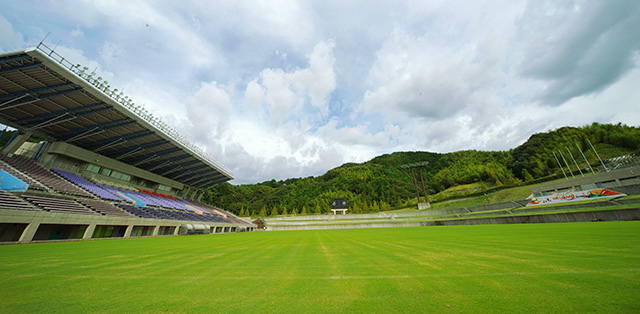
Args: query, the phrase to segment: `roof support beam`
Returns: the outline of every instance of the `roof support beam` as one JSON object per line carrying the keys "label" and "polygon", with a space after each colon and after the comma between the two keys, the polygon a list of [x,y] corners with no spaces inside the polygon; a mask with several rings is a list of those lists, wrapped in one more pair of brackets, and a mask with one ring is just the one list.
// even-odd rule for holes
{"label": "roof support beam", "polygon": [[[184,154],[182,155],[176,156],[169,159],[163,161],[159,161],[151,163],[144,167],[145,169],[149,167],[150,167],[149,171],[154,171],[157,169],[161,168],[161,167],[173,162],[187,158],[191,156],[190,154]],[[187,163],[183,163],[183,164],[171,166],[170,168],[174,169],[182,166]]]}
{"label": "roof support beam", "polygon": [[[45,122],[43,122],[31,128],[33,130],[49,126],[55,124],[64,122],[78,118],[84,116],[91,114],[97,113],[101,111],[109,110],[109,108],[101,108],[92,112],[85,112],[78,114],[74,114],[68,113],[68,112],[60,116],[60,118],[57,117]],[[62,119],[63,116],[68,116],[64,119]]]}
{"label": "roof support beam", "polygon": [[[167,173],[171,173],[183,169],[187,166],[197,163],[199,161],[194,159],[174,166],[165,167],[159,168],[161,167],[154,167],[153,170],[157,170],[157,173],[162,174],[160,175],[166,176]],[[188,157],[192,156],[187,154],[185,154],[187,155],[182,155]]]}
{"label": "roof support beam", "polygon": [[196,183],[197,184],[193,186],[196,186],[198,188],[207,188],[207,187],[215,185],[219,183],[225,182],[230,180],[228,177],[224,176],[220,176],[215,178],[209,178],[211,179],[200,182]]}
{"label": "roof support beam", "polygon": [[201,181],[203,182],[198,182],[197,185],[194,185],[195,188],[200,189],[209,187],[210,185],[214,185],[211,183],[217,181],[212,179],[208,179],[206,180]]}
{"label": "roof support beam", "polygon": [[127,156],[146,149],[162,145],[168,143],[168,141],[163,139],[161,140],[155,141],[131,147],[128,147],[113,151],[107,153],[106,156],[119,160],[121,160]]}
{"label": "roof support beam", "polygon": [[[160,163],[153,167],[148,170],[155,173],[159,173],[161,172],[157,172],[156,169],[163,167],[169,164],[172,161],[166,160],[165,161]],[[179,166],[174,166],[173,169],[180,169],[183,167]],[[163,173],[162,175],[164,175]]]}
{"label": "roof support beam", "polygon": [[[60,123],[84,116],[100,112],[112,108],[105,103],[97,103],[89,106],[72,108],[73,109],[62,110],[50,113],[22,119],[14,121],[13,122],[20,124],[27,128],[36,129],[58,123]],[[93,109],[101,106],[102,108]],[[37,121],[47,119],[49,119],[44,121]],[[39,122],[36,126],[35,124]]]}
{"label": "roof support beam", "polygon": [[184,184],[188,184],[191,185],[195,182],[201,181],[200,180],[200,178],[204,177],[213,178],[217,178],[223,176],[221,173],[213,172],[211,171],[214,169],[208,169],[204,171],[201,171],[193,175],[193,177],[185,180],[182,180]]}
{"label": "roof support beam", "polygon": [[213,180],[209,177],[204,177],[199,180],[195,182],[191,183],[191,185],[198,188],[198,189],[202,188],[202,184],[211,180]]}
{"label": "roof support beam", "polygon": [[123,118],[123,119],[102,123],[97,125],[93,125],[80,128],[74,129],[56,134],[57,139],[66,141],[71,142],[90,136],[94,134],[134,123],[136,121],[129,118]]}
{"label": "roof support beam", "polygon": [[[137,145],[135,146],[127,148],[129,149],[129,151],[123,154],[117,155],[119,157],[114,157],[114,159],[119,160],[121,160],[126,157],[137,153],[145,149],[143,149],[143,148]],[[116,154],[112,154],[112,152],[109,152],[104,155],[114,156]]]}
{"label": "roof support beam", "polygon": [[[216,173],[213,169],[209,168],[201,171],[195,172],[189,171],[185,173],[175,177],[174,181],[175,180],[184,182],[185,184],[189,184],[192,182],[199,180],[199,178],[212,176]],[[180,179],[186,177],[188,179]]]}
{"label": "roof support beam", "polygon": [[125,142],[127,141],[122,138],[118,138],[118,139],[109,143],[94,149],[94,152],[98,152],[102,151],[106,149]]}
{"label": "roof support beam", "polygon": [[30,58],[30,56],[26,54],[21,54],[13,56],[10,57],[0,58],[0,62],[3,63],[7,63],[13,61],[21,60]]}
{"label": "roof support beam", "polygon": [[231,180],[231,179],[227,177],[225,177],[211,181],[209,185],[208,186],[216,185],[216,184],[224,182]]}
{"label": "roof support beam", "polygon": [[[180,178],[184,177],[188,175],[193,175],[198,174],[203,171],[198,172],[194,172],[196,171],[204,168],[208,168],[206,164],[202,164],[204,165],[197,166],[184,171],[182,174],[177,175],[174,177],[172,177],[176,180]],[[212,169],[208,169],[206,170],[210,170]]]}
{"label": "roof support beam", "polygon": [[197,184],[210,179],[212,177],[208,175],[200,175],[202,176],[195,177],[188,181],[190,182],[186,183],[188,182],[183,182],[192,186],[198,185]]}
{"label": "roof support beam", "polygon": [[106,147],[110,147],[115,143],[124,142],[138,138],[145,137],[154,133],[150,130],[145,130],[118,136],[109,138],[93,142],[85,146],[90,149],[102,150]]}
{"label": "roof support beam", "polygon": [[181,164],[176,167],[165,167],[161,169],[159,169],[159,172],[161,172],[163,176],[167,176],[181,171],[185,171],[185,167],[186,168],[191,165],[195,164],[199,162],[200,161],[196,159]]}
{"label": "roof support beam", "polygon": [[4,95],[0,95],[0,101],[25,96],[46,92],[60,88],[69,86],[75,84],[71,82],[66,82],[68,83],[65,83],[37,88],[21,91],[10,93]]}
{"label": "roof support beam", "polygon": [[23,65],[9,67],[3,68],[0,69],[0,74],[4,74],[22,70],[34,67],[41,65],[41,63],[40,61],[36,61],[36,62],[29,64],[21,64]]}
{"label": "roof support beam", "polygon": [[25,104],[30,103],[37,101],[55,97],[75,92],[82,90],[81,86],[76,88],[65,90],[51,93],[39,95],[33,95],[27,96],[20,98],[20,101],[16,101],[19,99],[15,99],[15,101],[9,101],[4,103],[0,106],[0,110],[11,108]]}
{"label": "roof support beam", "polygon": [[127,162],[135,165],[136,167],[140,165],[148,162],[152,160],[181,150],[181,148],[175,147],[173,147],[165,150],[145,155],[134,158],[127,160]]}

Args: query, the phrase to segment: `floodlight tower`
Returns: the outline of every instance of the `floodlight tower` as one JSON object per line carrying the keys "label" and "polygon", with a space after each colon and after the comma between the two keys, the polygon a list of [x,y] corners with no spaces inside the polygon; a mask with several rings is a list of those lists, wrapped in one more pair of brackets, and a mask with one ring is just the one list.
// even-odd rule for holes
{"label": "floodlight tower", "polygon": [[[420,162],[405,164],[398,168],[405,169],[411,169],[412,176],[414,181],[418,203],[418,210],[426,209],[430,207],[427,195],[422,172],[422,168],[428,165],[429,161],[423,161],[425,162]],[[419,186],[418,186],[415,173],[414,168],[419,168],[419,172],[423,191],[425,199],[425,202],[421,202],[421,198],[419,192]]]}

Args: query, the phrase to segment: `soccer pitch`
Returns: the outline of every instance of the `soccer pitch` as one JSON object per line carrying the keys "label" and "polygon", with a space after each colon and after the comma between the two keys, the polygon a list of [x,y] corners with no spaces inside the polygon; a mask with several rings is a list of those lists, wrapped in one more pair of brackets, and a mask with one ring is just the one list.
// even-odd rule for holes
{"label": "soccer pitch", "polygon": [[547,313],[570,312],[619,313],[640,312],[640,222],[600,222],[596,223],[454,226],[404,228],[291,231],[107,240],[0,246],[0,313],[91,312],[132,313],[217,313],[334,313],[409,313],[424,312],[447,313]]}

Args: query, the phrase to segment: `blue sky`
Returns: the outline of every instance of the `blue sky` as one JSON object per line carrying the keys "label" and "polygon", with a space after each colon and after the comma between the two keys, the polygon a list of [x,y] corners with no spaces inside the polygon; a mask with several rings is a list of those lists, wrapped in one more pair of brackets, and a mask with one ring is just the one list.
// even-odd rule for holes
{"label": "blue sky", "polygon": [[637,125],[640,120],[640,1],[617,1],[369,1],[32,1],[5,1],[0,16],[0,52],[36,46],[49,32],[46,42],[72,62],[89,66],[126,94],[187,137],[233,171],[236,184],[318,175],[346,162],[363,162],[381,154],[403,151],[509,150],[524,142],[531,134],[566,126],[582,126],[593,122]]}

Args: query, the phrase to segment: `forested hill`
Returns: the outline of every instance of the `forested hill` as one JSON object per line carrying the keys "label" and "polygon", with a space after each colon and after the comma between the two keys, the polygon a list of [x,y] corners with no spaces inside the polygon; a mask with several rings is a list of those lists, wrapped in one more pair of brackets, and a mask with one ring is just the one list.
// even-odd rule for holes
{"label": "forested hill", "polygon": [[588,168],[587,163],[580,152],[581,151],[592,166],[598,166],[599,162],[589,142],[593,145],[602,159],[640,152],[640,128],[619,124],[615,125],[594,123],[584,127],[564,127],[550,132],[534,134],[523,144],[509,151],[480,151],[470,150],[444,154],[425,152],[399,152],[383,155],[361,164],[348,163],[327,172],[320,177],[297,178],[280,181],[272,180],[257,184],[235,186],[227,183],[217,185],[205,191],[202,200],[238,214],[260,213],[264,215],[313,213],[325,212],[330,208],[329,202],[332,197],[347,197],[350,204],[355,205],[354,211],[374,211],[388,209],[416,196],[411,171],[399,167],[405,164],[429,161],[428,166],[424,167],[423,177],[429,194],[435,194],[457,185],[481,182],[482,187],[513,185],[562,174],[553,153],[563,152],[573,171],[578,171],[569,156],[569,150],[581,168]]}

